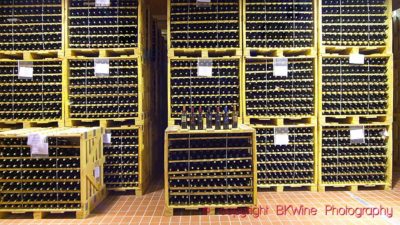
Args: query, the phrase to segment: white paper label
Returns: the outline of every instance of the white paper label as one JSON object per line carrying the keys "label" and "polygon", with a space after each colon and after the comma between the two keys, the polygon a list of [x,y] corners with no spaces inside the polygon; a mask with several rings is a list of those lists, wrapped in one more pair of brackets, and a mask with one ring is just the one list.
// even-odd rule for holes
{"label": "white paper label", "polygon": [[28,135],[28,139],[27,144],[28,145],[31,147],[31,157],[48,157],[49,153],[48,148],[47,137],[44,135],[42,135],[37,133],[33,133]]}
{"label": "white paper label", "polygon": [[111,133],[105,133],[103,136],[103,143],[106,144],[111,144],[111,137],[112,139]]}
{"label": "white paper label", "polygon": [[364,64],[365,62],[365,56],[361,54],[351,54],[349,59],[349,63],[352,64]]}
{"label": "white paper label", "polygon": [[212,0],[197,0],[196,2],[196,6],[199,7],[209,7],[211,4],[210,5],[211,1]]}
{"label": "white paper label", "polygon": [[33,64],[34,63],[30,62],[19,61],[18,64],[18,78],[23,79],[32,79],[33,77]]}
{"label": "white paper label", "polygon": [[364,127],[351,127],[350,132],[350,142],[353,143],[364,143],[365,141],[365,136]]}
{"label": "white paper label", "polygon": [[96,0],[95,2],[95,6],[99,7],[110,6],[110,0]]}
{"label": "white paper label", "polygon": [[212,73],[213,69],[212,67],[213,65],[213,61],[209,59],[199,59],[198,62],[198,72],[197,70],[198,76],[211,77],[212,77]]}
{"label": "white paper label", "polygon": [[273,61],[273,75],[276,76],[282,76],[287,77],[288,75],[288,58],[274,58]]}
{"label": "white paper label", "polygon": [[96,180],[100,178],[101,173],[99,165],[98,167],[97,165],[94,169],[94,176]]}
{"label": "white paper label", "polygon": [[109,64],[109,59],[95,59],[94,62],[95,76],[109,76],[110,71]]}
{"label": "white paper label", "polygon": [[275,128],[274,131],[274,144],[277,145],[288,145],[289,143],[289,132],[288,128]]}

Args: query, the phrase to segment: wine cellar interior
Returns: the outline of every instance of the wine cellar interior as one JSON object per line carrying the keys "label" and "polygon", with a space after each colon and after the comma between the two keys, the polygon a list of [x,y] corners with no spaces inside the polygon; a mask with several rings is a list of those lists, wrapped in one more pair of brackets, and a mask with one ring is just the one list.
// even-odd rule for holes
{"label": "wine cellar interior", "polygon": [[230,224],[400,224],[400,1],[394,0],[0,0],[0,224]]}

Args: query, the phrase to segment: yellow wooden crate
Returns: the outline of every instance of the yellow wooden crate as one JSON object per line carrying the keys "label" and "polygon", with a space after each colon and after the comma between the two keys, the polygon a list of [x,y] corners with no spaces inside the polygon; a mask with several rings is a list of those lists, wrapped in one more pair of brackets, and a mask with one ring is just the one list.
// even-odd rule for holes
{"label": "yellow wooden crate", "polygon": [[[312,146],[312,161],[298,161],[297,163],[311,163],[313,164],[311,171],[300,170],[290,169],[278,171],[276,170],[262,170],[258,166],[258,188],[273,188],[275,191],[280,192],[285,190],[288,188],[301,188],[305,187],[310,191],[317,191],[318,177],[319,175],[317,167],[318,163],[318,136],[317,127],[316,123],[311,124],[298,122],[290,125],[280,125],[262,124],[264,123],[250,125],[256,130],[257,144],[257,156],[265,155],[269,155],[266,153],[261,153],[263,146],[268,146],[268,144],[274,145],[273,142],[273,137],[270,143],[262,143],[257,140],[263,137],[267,140],[267,136],[269,137],[274,136],[273,132],[270,134],[261,134],[260,130],[270,130],[286,128],[289,130],[289,144],[295,147],[299,144],[302,145],[307,145],[307,144]],[[301,179],[291,178],[285,179],[280,183],[273,184],[273,183],[268,184],[269,178],[261,178],[260,174],[269,172],[288,173],[304,172],[308,172],[313,174],[308,177],[311,182],[304,182],[304,180],[308,179]],[[296,133],[296,129],[311,129],[311,133],[303,133],[306,134],[311,134],[312,138],[311,142],[296,142],[296,137],[298,133]],[[268,162],[258,158],[257,161],[257,165],[267,165]],[[289,163],[296,163],[288,160],[287,162],[283,161],[281,162],[282,164]],[[275,154],[279,155],[283,153],[279,152]],[[269,163],[276,163],[274,160]],[[274,181],[278,181],[281,179],[277,179]],[[301,151],[296,153],[302,153]],[[303,182],[298,182],[299,181],[303,181]],[[273,154],[272,152],[269,153]]]}
{"label": "yellow wooden crate", "polygon": [[[257,189],[255,181],[257,180],[256,165],[256,155],[255,142],[256,144],[255,130],[245,125],[240,125],[238,129],[224,130],[184,130],[179,126],[170,126],[165,130],[164,157],[164,175],[165,193],[166,215],[172,215],[174,209],[210,209],[213,211],[220,208],[228,208],[251,207],[257,205]],[[219,192],[217,185],[214,189],[211,187],[198,188],[188,185],[191,187],[171,187],[169,184],[170,179],[180,178],[184,179],[198,179],[195,177],[200,177],[199,179],[214,178],[218,178],[218,175],[204,175],[202,171],[205,173],[226,173],[242,170],[238,168],[229,169],[203,170],[191,170],[190,168],[186,171],[177,172],[171,171],[169,166],[170,160],[170,153],[174,151],[200,151],[204,149],[205,151],[214,150],[222,150],[227,154],[227,152],[236,149],[248,149],[251,156],[250,158],[252,165],[250,175],[228,175],[223,177],[227,178],[231,176],[232,178],[247,177],[252,180],[251,186],[244,186],[240,188],[235,188],[239,191],[243,189],[240,193],[251,195],[251,203],[245,203],[233,202],[229,203],[197,204],[192,203],[184,204],[172,204],[170,201],[170,196],[175,195],[181,195],[185,196],[189,193],[181,193],[180,190],[192,190],[201,192],[191,193],[195,196],[206,195],[228,195],[233,192],[226,192],[226,189],[236,189],[228,185],[227,187],[223,187],[224,193]],[[220,140],[228,142],[235,139],[247,139],[249,143],[250,147],[209,147],[199,148],[195,147],[170,149],[170,141],[188,141],[188,143],[201,140]],[[198,162],[215,162],[219,158],[209,158],[211,159],[196,160],[192,159],[188,160],[177,160],[183,163]],[[218,190],[208,194],[201,190]],[[192,175],[202,172],[200,175]],[[178,192],[172,193],[172,189]],[[225,158],[227,161],[229,158]]]}
{"label": "yellow wooden crate", "polygon": [[[237,21],[235,20],[239,28],[238,33],[238,37],[239,47],[217,47],[201,48],[192,46],[188,46],[185,48],[173,48],[172,43],[174,40],[171,29],[172,23],[179,24],[188,24],[188,21],[171,21],[172,5],[175,4],[182,6],[192,6],[196,7],[197,2],[185,3],[172,3],[171,0],[168,0],[167,11],[167,35],[168,57],[186,57],[190,56],[199,57],[211,57],[216,55],[225,56],[242,56],[243,36],[242,32],[243,28],[242,18],[243,10],[243,0],[235,0],[231,2],[225,3],[219,3],[213,2],[209,3],[211,7],[215,5],[222,4],[226,5],[233,4],[237,3],[238,7],[238,11],[236,12],[239,16]],[[189,23],[194,24],[200,24],[204,23],[211,24],[217,24],[223,22],[220,20],[211,20],[207,21],[193,21]],[[217,30],[192,30],[198,32],[214,32]],[[189,12],[183,15],[191,15],[191,12]],[[190,30],[187,31],[190,32]]]}
{"label": "yellow wooden crate", "polygon": [[[243,42],[244,56],[247,57],[252,56],[267,55],[274,54],[274,52],[277,52],[279,56],[290,55],[299,51],[304,51],[309,52],[310,55],[314,55],[317,54],[317,49],[318,47],[317,42],[318,38],[317,33],[318,29],[317,25],[318,15],[317,17],[318,11],[318,0],[314,0],[310,2],[313,8],[312,13],[312,19],[311,23],[313,27],[312,36],[313,37],[312,46],[308,47],[297,47],[299,48],[293,47],[278,48],[266,47],[248,47],[247,42],[248,41],[247,36],[248,31],[246,26],[252,23],[247,20],[247,14],[253,11],[248,11],[247,6],[255,5],[260,6],[266,6],[279,5],[280,1],[270,2],[261,2],[259,1],[251,2],[248,0],[243,0]],[[264,24],[259,20],[254,20],[258,24]],[[265,13],[266,15],[271,12],[266,10]],[[287,24],[293,23],[290,21],[286,21]],[[302,2],[302,3],[298,2],[298,4],[309,4]],[[301,21],[303,23],[307,21]],[[292,31],[296,33],[296,30]],[[267,22],[272,22],[270,21],[264,21]],[[257,13],[262,13],[261,11]],[[284,31],[283,29],[279,31]]]}
{"label": "yellow wooden crate", "polygon": [[[318,146],[320,146],[320,150],[318,154],[318,172],[319,170],[318,190],[323,192],[327,187],[338,188],[347,188],[348,190],[355,191],[360,187],[370,187],[388,190],[392,188],[392,165],[393,155],[392,140],[393,136],[392,129],[392,124],[388,123],[380,123],[382,124],[364,125],[319,125],[318,130],[319,128]],[[350,163],[339,163],[339,159],[343,159],[351,157],[358,159],[364,155],[339,155],[341,149],[362,148],[364,152],[368,148],[368,154],[370,149],[378,149],[378,145],[374,143],[372,146],[369,146],[369,135],[368,131],[371,129],[381,129],[381,138],[384,139],[385,146],[381,146],[386,150],[386,154],[380,155],[386,158],[385,163],[383,165],[371,162],[363,163],[357,162],[352,164]],[[362,145],[352,144],[350,140],[350,129],[354,129],[354,127],[365,129],[365,142],[368,146]],[[339,172],[339,169],[348,168],[349,166],[358,167],[381,166],[387,170],[382,173],[377,173],[369,172],[369,169],[362,169],[363,173],[357,172]],[[352,180],[344,181],[337,181],[338,176],[359,176],[363,175],[368,176],[377,174],[384,176],[384,181],[359,180],[353,177]],[[328,148],[335,149],[337,155],[331,156],[324,156],[325,152]],[[324,145],[323,139],[330,139],[337,143],[335,145]],[[327,181],[323,179],[324,173],[327,177],[336,175],[336,180]],[[324,172],[324,168],[337,168],[337,173]],[[331,131],[337,135],[328,137],[323,135],[323,131]],[[336,159],[336,166],[323,161],[324,159]],[[341,136],[339,132],[345,132],[349,133],[346,137]],[[367,155],[376,157],[379,155]],[[377,139],[378,141],[378,137],[370,137]]]}
{"label": "yellow wooden crate", "polygon": [[[46,160],[57,159],[56,168],[49,165],[44,168],[24,168],[25,171],[31,170],[38,171],[57,171],[61,169],[63,171],[79,171],[79,178],[73,176],[63,177],[57,172],[55,176],[62,179],[44,178],[34,179],[26,178],[14,180],[5,178],[2,182],[2,186],[14,182],[51,183],[55,182],[60,185],[63,183],[75,184],[79,187],[73,191],[68,189],[68,191],[59,189],[58,184],[55,190],[32,190],[28,189],[24,190],[24,185],[19,189],[8,189],[3,187],[0,215],[4,217],[9,213],[23,213],[32,212],[35,218],[41,218],[50,213],[57,213],[72,212],[76,213],[76,218],[84,218],[106,197],[106,190],[103,182],[104,172],[103,139],[104,130],[100,128],[30,128],[26,129],[7,131],[0,133],[0,138],[3,148],[10,145],[6,143],[17,143],[16,140],[19,140],[21,149],[29,151],[29,147],[24,143],[29,135],[34,133],[43,135],[47,138],[49,145],[49,157],[35,158],[19,156],[13,160]],[[42,193],[53,193],[57,194],[56,201],[24,201],[22,195],[32,193],[39,195]],[[79,151],[77,156],[59,156],[59,152],[62,148],[75,149]],[[57,168],[67,166],[61,163],[65,158],[79,160],[79,167]],[[59,200],[58,195],[66,192],[78,194],[74,198],[80,201]],[[22,201],[14,202],[6,202],[4,197],[8,194],[20,195]],[[13,168],[2,168],[0,172],[9,171],[13,171]],[[2,158],[3,161],[8,159],[6,153]],[[72,206],[66,208],[67,205]]]}

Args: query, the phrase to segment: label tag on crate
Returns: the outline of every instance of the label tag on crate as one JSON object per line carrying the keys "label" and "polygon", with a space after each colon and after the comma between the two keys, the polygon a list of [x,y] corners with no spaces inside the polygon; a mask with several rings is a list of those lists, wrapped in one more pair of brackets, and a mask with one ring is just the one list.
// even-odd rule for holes
{"label": "label tag on crate", "polygon": [[211,0],[196,0],[196,6],[199,7],[209,7],[211,6],[210,2],[211,4]]}
{"label": "label tag on crate", "polygon": [[288,58],[274,58],[273,61],[273,75],[276,76],[282,76],[287,77],[288,75]]}
{"label": "label tag on crate", "polygon": [[109,76],[110,72],[109,63],[109,59],[102,59],[98,58],[93,60],[95,61],[94,62],[95,76],[100,77]]}
{"label": "label tag on crate", "polygon": [[212,75],[213,67],[212,69],[213,64],[213,60],[211,59],[198,59],[198,70],[197,72],[198,76],[211,77],[212,77]]}
{"label": "label tag on crate", "polygon": [[360,54],[356,53],[357,54],[350,54],[349,61],[350,64],[364,64],[365,62],[365,55]]}
{"label": "label tag on crate", "polygon": [[38,133],[33,133],[28,135],[27,145],[30,146],[31,153],[31,157],[48,157],[49,155],[48,145],[47,138],[46,136]]}
{"label": "label tag on crate", "polygon": [[22,61],[18,61],[18,78],[21,79],[33,79],[33,62]]}
{"label": "label tag on crate", "polygon": [[100,166],[96,166],[94,169],[94,175],[96,182],[100,182],[101,173]]}
{"label": "label tag on crate", "polygon": [[284,127],[280,127],[282,128],[274,128],[274,144],[277,145],[288,145],[289,143],[289,129]]}
{"label": "label tag on crate", "polygon": [[352,144],[356,144],[365,143],[365,131],[363,126],[357,126],[355,127],[351,127],[350,130],[350,143]]}
{"label": "label tag on crate", "polygon": [[95,6],[98,7],[104,7],[109,6],[111,5],[110,0],[96,0],[95,2]]}
{"label": "label tag on crate", "polygon": [[103,136],[103,143],[106,144],[112,144],[111,140],[112,138],[111,133],[108,129],[105,134]]}

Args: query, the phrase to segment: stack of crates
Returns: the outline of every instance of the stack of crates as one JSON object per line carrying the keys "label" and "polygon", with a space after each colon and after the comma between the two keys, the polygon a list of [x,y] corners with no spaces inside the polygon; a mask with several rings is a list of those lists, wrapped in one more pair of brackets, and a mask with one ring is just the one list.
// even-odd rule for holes
{"label": "stack of crates", "polygon": [[[233,208],[255,205],[254,175],[251,171],[246,171],[242,176],[249,176],[239,185],[249,186],[243,194],[247,196],[234,196],[228,199],[229,193],[236,192],[234,186],[236,181],[223,174],[241,177],[236,174],[239,170],[239,163],[231,168],[225,168],[212,169],[213,163],[228,162],[234,162],[228,159],[221,159],[221,154],[235,154],[243,149],[228,148],[225,144],[237,138],[234,133],[249,132],[255,131],[247,126],[246,132],[240,129],[214,130],[215,116],[218,106],[221,114],[226,107],[228,111],[230,124],[232,124],[234,108],[238,114],[238,124],[242,124],[243,116],[241,111],[242,97],[241,89],[242,77],[242,0],[199,1],[195,0],[168,0],[168,127],[165,138],[165,179],[167,212],[171,213],[174,208],[194,209],[209,208],[213,211],[217,208]],[[212,124],[213,128],[209,129],[189,130],[181,129],[181,119],[184,108],[188,116],[193,112],[197,118],[201,108],[204,116],[208,110],[213,115]],[[186,161],[169,162],[176,156],[173,144],[189,143],[186,148],[176,154],[190,154]],[[190,182],[195,182],[199,178],[205,185],[219,183],[211,190],[207,190],[198,185],[190,186]],[[173,182],[180,176],[187,177],[190,181],[178,187]],[[254,154],[249,150],[248,152],[242,151],[245,156],[250,155],[249,159],[245,163],[252,167]],[[190,142],[192,138],[206,144],[203,149],[194,147],[194,142]],[[247,144],[254,146],[252,139],[246,136],[243,141]],[[200,163],[204,165],[197,168],[190,168],[191,163]],[[179,166],[188,167],[186,172],[181,170]],[[214,143],[219,146],[223,142],[223,148],[214,147]],[[211,138],[213,143],[203,142]],[[210,155],[202,151],[211,150]],[[184,189],[191,189],[188,194]],[[181,140],[176,143],[170,140]]]}
{"label": "stack of crates", "polygon": [[244,54],[242,78],[243,114],[244,123],[256,129],[257,143],[258,187],[282,191],[288,188],[306,187],[310,191],[317,191],[317,98],[317,29],[316,25],[318,4],[316,0],[297,1],[295,2],[244,0]]}
{"label": "stack of crates", "polygon": [[[6,15],[0,21],[0,86],[0,129],[45,126],[55,127],[64,125],[63,98],[63,90],[62,86],[63,80],[62,74],[64,50],[63,38],[64,22],[64,16],[63,11],[64,1],[56,0],[49,3],[30,0],[22,2],[12,1],[0,1],[0,15]],[[31,7],[24,7],[27,3]]]}
{"label": "stack of crates", "polygon": [[106,130],[104,141],[105,165],[105,181],[108,190],[122,191],[133,190],[136,195],[142,195],[149,183],[151,157],[150,128],[149,124],[150,114],[152,75],[150,70],[149,53],[149,33],[147,33],[150,20],[149,10],[143,0],[125,1],[110,1],[110,6],[98,7],[94,2],[89,3],[78,0],[70,0],[66,7],[67,18],[66,39],[66,87],[65,106],[66,125],[75,127],[100,126]]}
{"label": "stack of crates", "polygon": [[319,92],[319,162],[319,190],[324,191],[326,187],[345,187],[353,191],[365,186],[390,189],[392,181],[392,157],[393,85],[392,25],[391,18],[392,12],[391,1],[387,0],[376,1],[373,5],[357,2],[347,2],[341,5],[340,1],[322,0],[320,6],[319,31]]}

